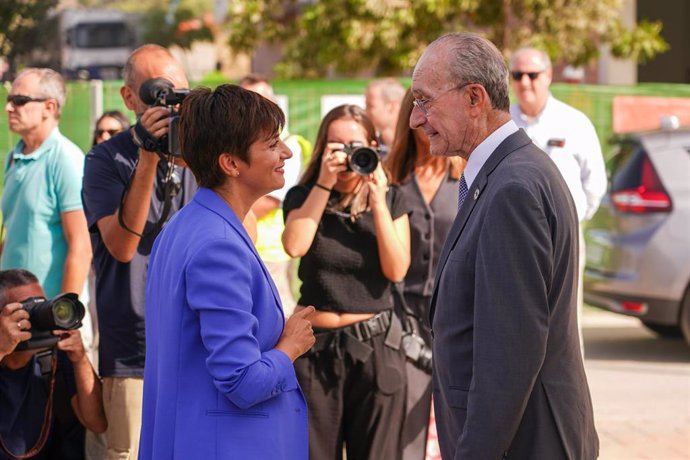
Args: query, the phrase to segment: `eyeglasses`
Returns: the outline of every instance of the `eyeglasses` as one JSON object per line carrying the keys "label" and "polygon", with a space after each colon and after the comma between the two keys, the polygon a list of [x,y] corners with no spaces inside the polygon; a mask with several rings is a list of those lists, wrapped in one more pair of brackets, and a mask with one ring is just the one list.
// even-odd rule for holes
{"label": "eyeglasses", "polygon": [[532,81],[536,80],[543,71],[530,72],[514,71],[510,71],[511,75],[514,81],[520,81],[522,80],[524,75],[527,75],[530,80]]}
{"label": "eyeglasses", "polygon": [[96,137],[102,137],[104,133],[108,133],[110,137],[114,136],[119,133],[123,131],[122,129],[99,129],[95,130]]}
{"label": "eyeglasses", "polygon": [[428,119],[430,107],[432,103],[438,100],[443,96],[448,93],[455,90],[460,90],[471,84],[475,82],[469,82],[464,84],[451,88],[441,93],[435,97],[421,100],[422,99],[413,99],[413,105],[421,110],[421,111]]}
{"label": "eyeglasses", "polygon": [[29,96],[21,95],[7,95],[6,102],[11,104],[15,107],[20,107],[25,105],[31,102],[43,102],[48,100],[51,98],[34,98]]}

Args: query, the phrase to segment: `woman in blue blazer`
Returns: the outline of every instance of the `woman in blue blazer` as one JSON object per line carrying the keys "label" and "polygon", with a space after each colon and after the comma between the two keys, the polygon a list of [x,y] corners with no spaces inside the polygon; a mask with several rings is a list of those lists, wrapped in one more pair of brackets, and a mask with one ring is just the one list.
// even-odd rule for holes
{"label": "woman in blue blazer", "polygon": [[192,90],[180,108],[180,139],[184,159],[201,187],[192,201],[172,218],[155,242],[148,270],[146,297],[146,334],[147,340],[140,459],[304,459],[308,458],[307,409],[305,399],[296,379],[293,361],[313,345],[314,337],[308,317],[313,309],[295,314],[285,323],[279,296],[242,223],[253,203],[260,197],[284,185],[283,166],[292,154],[279,137],[285,118],[278,106],[257,94],[232,85],[222,85],[215,90],[201,89]]}

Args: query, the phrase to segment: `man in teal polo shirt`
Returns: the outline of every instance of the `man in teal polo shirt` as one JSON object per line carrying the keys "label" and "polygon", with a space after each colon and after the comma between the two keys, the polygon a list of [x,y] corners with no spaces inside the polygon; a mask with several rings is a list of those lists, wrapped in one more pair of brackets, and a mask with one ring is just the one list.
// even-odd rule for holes
{"label": "man in teal polo shirt", "polygon": [[84,155],[78,147],[59,132],[58,121],[66,98],[63,78],[53,70],[40,68],[29,68],[20,73],[10,89],[5,107],[8,117],[9,129],[22,138],[9,154],[4,167],[4,184],[1,205],[4,223],[3,242],[0,248],[0,269],[21,268],[34,272],[49,298],[63,292],[83,293],[92,253],[81,197]]}

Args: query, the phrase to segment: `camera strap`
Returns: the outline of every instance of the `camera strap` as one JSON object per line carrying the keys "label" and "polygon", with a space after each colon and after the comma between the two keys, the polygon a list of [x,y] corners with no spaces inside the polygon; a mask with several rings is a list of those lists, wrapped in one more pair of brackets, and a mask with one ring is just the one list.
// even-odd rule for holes
{"label": "camera strap", "polygon": [[54,346],[51,351],[51,373],[48,399],[44,414],[44,419],[41,428],[40,434],[38,439],[33,447],[24,453],[18,454],[11,452],[7,446],[1,434],[0,435],[0,448],[11,457],[17,459],[25,459],[34,457],[42,451],[47,441],[50,431],[52,423],[53,403],[53,399],[56,380],[57,364],[57,350]]}
{"label": "camera strap", "polygon": [[405,300],[403,290],[403,283],[400,282],[396,283],[392,283],[392,287],[394,296],[394,312],[399,317],[402,324],[403,331],[407,334],[415,333],[414,329],[413,329],[409,320],[409,316],[407,312],[409,311],[408,306]]}
{"label": "camera strap", "polygon": [[141,238],[153,235],[154,236],[158,234],[167,220],[172,208],[172,203],[173,199],[177,194],[181,187],[181,179],[175,176],[174,172],[175,168],[171,157],[165,161],[167,166],[165,177],[163,180],[164,186],[164,201],[161,216],[150,231],[139,233],[128,227],[124,220],[122,211],[126,197],[136,170],[133,171],[129,181],[122,194],[118,211],[118,223],[127,231]]}

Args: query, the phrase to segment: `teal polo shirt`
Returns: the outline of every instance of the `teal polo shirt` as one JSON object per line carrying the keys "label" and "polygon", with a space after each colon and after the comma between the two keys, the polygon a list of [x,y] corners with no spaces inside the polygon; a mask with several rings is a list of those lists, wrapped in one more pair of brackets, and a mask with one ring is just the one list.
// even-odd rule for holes
{"label": "teal polo shirt", "polygon": [[61,220],[61,213],[83,209],[81,196],[84,156],[80,148],[62,135],[56,127],[38,149],[27,155],[22,154],[24,143],[21,139],[8,156],[5,166],[5,175],[1,206],[5,228],[4,245],[0,259],[0,269],[20,268],[27,269],[36,275],[49,298],[60,293],[67,247]]}

